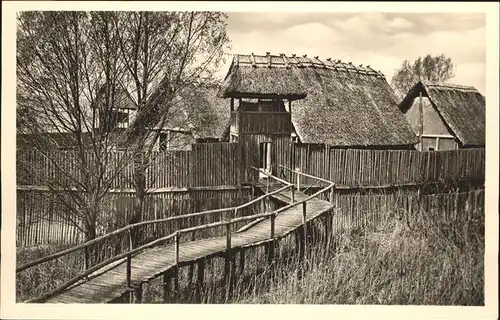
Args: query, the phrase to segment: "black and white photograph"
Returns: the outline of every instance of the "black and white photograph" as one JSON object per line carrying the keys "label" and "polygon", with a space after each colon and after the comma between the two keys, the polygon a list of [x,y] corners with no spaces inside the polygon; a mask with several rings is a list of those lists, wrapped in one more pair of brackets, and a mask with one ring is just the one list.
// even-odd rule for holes
{"label": "black and white photograph", "polygon": [[[498,100],[498,66],[498,3],[446,5],[444,9],[422,2],[392,7],[387,3],[343,10],[332,3],[322,10],[319,3],[270,3],[188,3],[151,2],[146,5],[118,1],[88,4],[75,2],[11,4],[8,13],[11,39],[2,45],[2,65],[12,69],[2,84],[2,126],[2,294],[16,310],[73,305],[75,313],[91,311],[85,304],[115,305],[135,304],[156,311],[147,315],[118,309],[124,317],[147,318],[175,313],[173,308],[183,307],[183,315],[195,306],[200,318],[211,305],[233,305],[232,317],[267,317],[244,307],[251,305],[310,307],[318,306],[395,307],[463,307],[469,318],[493,319],[498,317],[496,289],[498,260],[498,206]],[[3,309],[2,319],[15,316]],[[335,314],[324,310],[323,319]],[[110,310],[101,316],[118,316]],[[41,312],[33,317],[51,318]],[[497,44],[493,56],[487,51]]]}

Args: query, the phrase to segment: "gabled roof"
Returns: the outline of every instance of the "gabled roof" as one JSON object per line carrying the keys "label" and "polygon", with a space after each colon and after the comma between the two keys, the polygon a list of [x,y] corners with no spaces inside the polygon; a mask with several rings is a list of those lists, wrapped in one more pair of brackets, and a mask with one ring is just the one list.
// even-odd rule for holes
{"label": "gabled roof", "polygon": [[418,82],[411,88],[406,96],[400,104],[400,109],[404,112],[410,108],[413,101],[421,92],[423,97],[427,97],[433,106],[438,112],[459,141],[465,146],[481,146],[485,145],[485,97],[475,88],[471,86],[465,86],[447,83],[441,83],[422,80]]}
{"label": "gabled roof", "polygon": [[398,108],[396,96],[383,75],[369,66],[356,66],[352,63],[338,60],[291,56],[281,55],[277,56],[235,55],[229,71],[222,86],[222,96],[227,97],[256,97],[268,95],[296,101],[292,104],[292,121],[301,142],[326,144],[339,147],[394,146],[412,145],[418,142],[410,126]]}

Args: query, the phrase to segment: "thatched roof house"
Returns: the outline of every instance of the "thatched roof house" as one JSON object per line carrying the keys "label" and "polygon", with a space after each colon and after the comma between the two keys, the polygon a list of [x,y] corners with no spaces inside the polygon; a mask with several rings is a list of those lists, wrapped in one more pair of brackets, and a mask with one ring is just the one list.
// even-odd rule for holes
{"label": "thatched roof house", "polygon": [[293,102],[290,112],[294,130],[301,143],[322,144],[338,147],[377,147],[388,148],[413,146],[417,141],[416,136],[398,108],[397,99],[394,92],[383,75],[369,66],[358,66],[337,60],[293,56],[275,55],[258,56],[252,55],[235,55],[229,70],[222,85],[221,96],[225,98],[242,98],[285,99]]}
{"label": "thatched roof house", "polygon": [[[401,110],[405,115],[417,134],[419,134],[419,119],[424,120],[421,127],[423,138],[430,139],[430,138],[453,139],[455,142],[455,148],[460,147],[480,147],[485,145],[485,98],[475,87],[458,85],[446,83],[439,83],[422,80],[415,84],[410,90],[399,106]],[[419,107],[419,99],[415,99],[421,95],[425,101],[422,107],[422,118],[420,118]],[[437,142],[433,150],[438,150],[451,149],[439,147]]]}

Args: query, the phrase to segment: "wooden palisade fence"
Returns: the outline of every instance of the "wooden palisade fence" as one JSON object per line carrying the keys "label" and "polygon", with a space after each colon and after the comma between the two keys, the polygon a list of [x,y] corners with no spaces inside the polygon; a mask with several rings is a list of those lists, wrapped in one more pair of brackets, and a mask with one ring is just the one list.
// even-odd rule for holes
{"label": "wooden palisade fence", "polygon": [[[345,150],[329,148],[322,146],[294,145],[292,149],[292,168],[297,168],[301,171],[336,183],[336,201],[347,219],[383,208],[410,208],[417,203],[418,186],[436,182],[452,185],[465,181],[473,182],[481,188],[484,182],[485,158],[484,149],[468,149],[434,152],[421,152],[406,150]],[[221,208],[238,206],[256,197],[252,187],[246,181],[242,181],[242,170],[251,170],[251,168],[241,168],[241,158],[237,143],[193,144],[192,151],[169,151],[156,153],[147,173],[147,185],[151,188],[146,197],[144,220],[162,219],[181,214]],[[17,153],[17,219],[18,223],[17,244],[23,246],[52,243],[79,243],[82,239],[81,232],[75,227],[67,224],[58,214],[64,209],[54,200],[54,196],[44,186],[43,182],[58,177],[58,171],[47,159],[34,150],[20,149]],[[100,234],[125,226],[133,209],[134,193],[132,181],[133,167],[128,163],[115,181],[112,189],[105,199]],[[55,151],[49,157],[56,160],[57,165],[63,166],[78,179],[78,174],[71,151]],[[368,194],[360,192],[359,187],[384,189],[382,194]],[[319,186],[317,181],[303,176],[299,182],[305,187],[313,185]],[[123,152],[117,151],[111,155],[117,163],[126,156]],[[258,212],[259,208],[250,207],[245,215]],[[287,180],[296,183],[290,173],[283,172]],[[384,193],[385,187],[391,187],[392,191]],[[402,190],[407,186],[415,186],[410,190]],[[405,198],[411,205],[401,203]],[[458,198],[468,197],[463,192]]]}

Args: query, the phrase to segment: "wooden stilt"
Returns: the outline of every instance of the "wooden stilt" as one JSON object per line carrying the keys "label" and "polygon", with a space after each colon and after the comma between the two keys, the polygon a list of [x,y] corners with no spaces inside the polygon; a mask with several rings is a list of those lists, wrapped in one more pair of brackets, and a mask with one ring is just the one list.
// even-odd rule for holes
{"label": "wooden stilt", "polygon": [[236,267],[235,262],[236,256],[235,254],[231,254],[230,261],[231,261],[230,266],[230,272],[229,287],[228,300],[230,301],[232,298],[234,289],[236,282]]}
{"label": "wooden stilt", "polygon": [[[298,252],[298,257],[303,267],[304,262],[305,250],[305,235],[304,226],[302,226],[297,229],[296,244],[296,245]],[[298,268],[298,277],[301,278],[302,276],[302,268]]]}
{"label": "wooden stilt", "polygon": [[188,299],[192,299],[193,286],[193,282],[194,266],[192,263],[190,266],[189,264],[187,284],[188,291],[188,295],[189,295]]}
{"label": "wooden stilt", "polygon": [[174,267],[172,272],[173,274],[174,285],[173,296],[172,301],[177,302],[179,301],[179,267],[175,266],[177,267]]}
{"label": "wooden stilt", "polygon": [[225,289],[223,292],[224,296],[222,300],[227,301],[229,297],[230,286],[231,260],[231,252],[228,250],[226,253],[225,258],[224,271],[224,275],[223,288]]}
{"label": "wooden stilt", "polygon": [[329,249],[330,245],[331,232],[332,226],[332,220],[331,213],[327,213],[325,216],[325,248],[328,249]]}
{"label": "wooden stilt", "polygon": [[195,302],[197,303],[201,303],[201,292],[203,288],[204,281],[205,261],[205,260],[201,259],[203,260],[198,261],[197,270],[198,268],[197,275],[197,279],[195,287]]}
{"label": "wooden stilt", "polygon": [[243,275],[245,266],[245,253],[244,249],[241,249],[239,255],[240,260],[239,263],[239,274],[242,275]]}
{"label": "wooden stilt", "polygon": [[142,302],[143,286],[142,282],[136,289],[135,287],[134,294],[134,303],[141,304]]}
{"label": "wooden stilt", "polygon": [[169,271],[167,271],[163,273],[163,302],[166,303],[170,302],[170,298],[171,280],[171,275]]}

